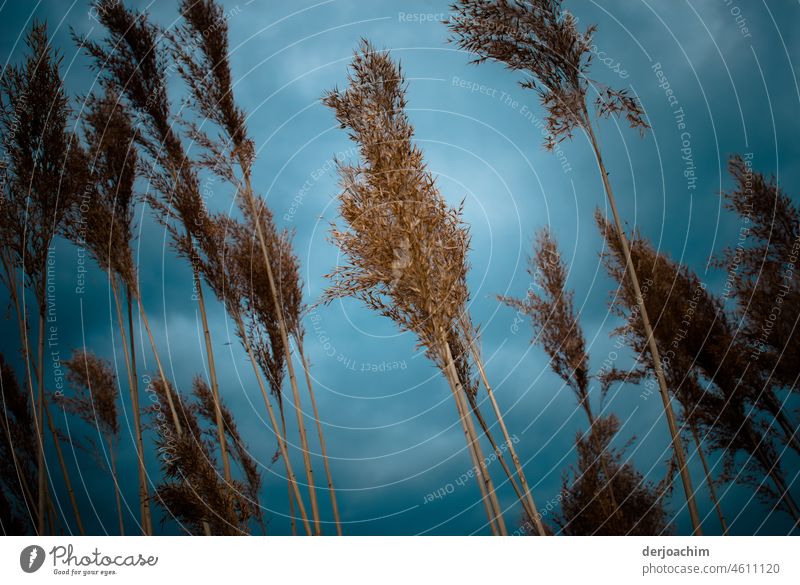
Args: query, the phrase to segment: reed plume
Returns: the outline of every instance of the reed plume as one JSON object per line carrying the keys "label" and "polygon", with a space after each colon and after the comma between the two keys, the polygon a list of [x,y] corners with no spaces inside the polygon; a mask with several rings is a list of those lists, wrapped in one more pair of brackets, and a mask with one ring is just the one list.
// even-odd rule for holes
{"label": "reed plume", "polygon": [[[596,439],[594,432],[595,416],[592,409],[589,394],[590,373],[584,335],[574,308],[574,292],[566,287],[567,271],[555,240],[549,229],[545,228],[537,234],[533,255],[529,260],[528,274],[542,291],[540,295],[531,289],[525,299],[499,297],[499,301],[530,317],[534,331],[534,340],[541,344],[550,359],[550,367],[575,394],[579,406],[586,413],[589,424],[588,438]],[[606,456],[596,441],[595,456],[604,472],[605,484],[601,484],[597,495],[605,507],[607,515],[615,515],[617,508],[612,483],[606,468]]]}
{"label": "reed plume", "polygon": [[[35,418],[35,432],[38,442],[37,465],[37,533],[44,534],[48,499],[44,430],[47,407],[45,403],[44,366],[45,322],[48,309],[48,261],[53,259],[52,242],[64,227],[64,220],[82,188],[84,152],[69,130],[71,112],[60,74],[61,55],[49,42],[46,24],[35,21],[26,37],[28,53],[22,63],[6,67],[0,79],[0,139],[5,156],[0,228],[3,253],[3,280],[9,291],[15,306],[26,369],[27,385]],[[38,318],[38,348],[35,358],[31,347],[29,317],[25,300],[26,290],[33,292]],[[65,483],[71,485],[57,439],[55,444]],[[83,531],[78,507],[71,498],[78,528]],[[55,437],[55,426],[47,425]]]}
{"label": "reed plume", "polygon": [[117,408],[118,392],[117,380],[110,363],[85,350],[74,351],[71,358],[62,364],[67,368],[67,380],[75,392],[72,396],[62,395],[57,398],[57,404],[67,412],[78,417],[96,429],[106,443],[112,478],[114,482],[120,534],[124,536],[124,521],[121,500],[121,490],[116,464],[116,457],[120,431]]}
{"label": "reed plume", "polygon": [[[302,364],[320,445],[337,533],[341,535],[341,524],[328,456],[308,366],[303,350],[304,331],[301,324],[302,298],[296,257],[290,245],[280,246],[290,240],[276,230],[270,210],[254,191],[251,182],[255,153],[252,139],[248,136],[245,112],[235,104],[230,64],[227,19],[221,6],[213,0],[183,0],[179,8],[185,22],[175,32],[172,39],[173,54],[179,65],[179,71],[190,90],[195,111],[218,130],[219,136],[212,136],[196,125],[192,125],[192,137],[206,150],[202,158],[208,168],[230,182],[237,190],[237,203],[246,219],[256,230],[255,242],[259,246],[262,257],[261,267],[266,273],[266,288],[258,294],[261,310],[271,312],[279,335],[272,347],[273,356],[282,350],[291,388],[301,442],[312,510],[316,533],[322,533],[307,435],[292,358],[289,338],[294,338]],[[278,402],[282,412],[283,402]],[[281,393],[275,395],[281,401]]]}
{"label": "reed plume", "polygon": [[798,426],[776,393],[783,390],[798,392],[796,381],[800,373],[800,340],[792,317],[800,312],[800,289],[794,277],[794,267],[800,248],[800,209],[777,184],[775,179],[753,170],[752,161],[735,154],[729,161],[729,171],[735,182],[735,188],[723,193],[726,209],[739,216],[741,224],[737,245],[725,249],[716,260],[716,266],[728,271],[722,299],[734,299],[742,338],[749,350],[751,367],[759,378],[759,393],[753,397],[773,415],[784,431],[793,449],[800,454],[800,440],[797,436]]}
{"label": "reed plume", "polygon": [[[624,457],[626,449],[615,449],[609,445],[619,430],[619,421],[613,414],[598,418],[587,434],[578,433],[576,440],[578,459],[571,478],[564,477],[561,495],[561,512],[557,518],[561,533],[565,535],[620,535],[643,536],[663,535],[670,532],[669,520],[661,496],[661,487],[648,482]],[[597,497],[610,487],[623,500],[610,516],[601,496]],[[598,447],[604,455],[602,459],[598,457]],[[632,438],[625,447],[632,443]]]}
{"label": "reed plume", "polygon": [[[567,271],[554,237],[546,227],[537,234],[533,255],[529,259],[528,271],[535,288],[531,288],[526,298],[499,297],[500,301],[526,315],[531,319],[535,341],[539,342],[549,357],[551,369],[574,391],[579,406],[584,410],[591,426],[595,419],[589,398],[589,367],[584,335],[574,305],[574,292],[566,287]],[[535,289],[543,291],[538,294]]]}
{"label": "reed plume", "polygon": [[[628,243],[594,129],[588,103],[590,86],[597,94],[593,104],[595,119],[613,116],[624,116],[631,127],[643,133],[650,127],[638,101],[625,89],[615,89],[591,79],[589,75],[592,58],[592,37],[596,29],[593,24],[581,33],[575,16],[561,8],[561,0],[533,0],[529,2],[502,0],[459,0],[451,6],[453,15],[447,23],[452,33],[451,41],[463,49],[475,54],[474,64],[492,60],[505,64],[511,71],[522,71],[526,77],[519,85],[535,91],[545,112],[546,148],[553,150],[560,141],[572,138],[575,132],[583,131],[589,138],[613,216],[616,233],[626,257],[626,275],[637,292],[640,288],[639,279],[628,250]],[[695,534],[701,535],[702,531],[680,436],[669,400],[669,392],[644,302],[639,301],[640,319],[649,336],[648,349],[652,356],[664,408]]]}
{"label": "reed plume", "polygon": [[[258,504],[249,497],[249,487],[236,480],[229,482],[222,478],[215,455],[217,402],[213,395],[208,405],[209,390],[200,378],[194,380],[195,396],[205,396],[205,404],[198,404],[190,399],[177,396],[177,392],[170,383],[160,379],[153,380],[153,389],[160,403],[167,403],[167,393],[173,392],[172,403],[181,405],[181,426],[180,431],[174,424],[172,417],[165,417],[158,407],[150,407],[151,424],[156,434],[156,445],[161,455],[159,459],[164,477],[156,489],[157,495],[166,512],[175,518],[188,533],[195,535],[240,535],[249,534],[248,523],[260,513]],[[204,415],[213,414],[209,419]]]}
{"label": "reed plume", "polygon": [[[244,477],[242,498],[246,498],[246,503],[252,509],[247,513],[259,523],[263,532],[265,532],[263,513],[260,503],[260,492],[262,485],[262,478],[257,462],[252,456],[238,429],[234,417],[225,404],[221,402],[220,407],[223,420],[223,424],[231,446],[231,458],[239,467]],[[209,387],[202,379],[196,377],[193,388],[193,394],[196,399],[198,416],[203,419],[210,425],[216,425],[216,403]]]}

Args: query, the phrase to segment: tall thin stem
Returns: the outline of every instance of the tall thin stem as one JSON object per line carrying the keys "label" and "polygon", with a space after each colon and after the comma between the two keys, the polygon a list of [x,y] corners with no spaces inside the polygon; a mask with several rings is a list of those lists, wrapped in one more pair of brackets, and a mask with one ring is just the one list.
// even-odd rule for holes
{"label": "tall thin stem", "polygon": [[[136,297],[140,312],[140,316],[144,325],[155,359],[159,375],[163,381],[168,381],[160,359],[154,337],[151,330],[148,318],[145,311],[141,297],[137,290]],[[171,393],[167,392],[166,395],[171,414],[173,418],[173,423],[179,436],[182,434],[182,427]]]}
{"label": "tall thin stem", "polygon": [[[152,523],[149,500],[149,492],[147,484],[147,474],[144,461],[144,448],[142,434],[141,413],[138,390],[138,382],[134,372],[132,355],[129,351],[124,324],[119,291],[115,275],[109,272],[109,277],[116,310],[123,351],[128,377],[130,396],[133,412],[139,486],[140,511],[142,519],[142,528],[145,535],[152,535]],[[130,295],[130,287],[127,291]]]}
{"label": "tall thin stem", "polygon": [[493,536],[499,536],[499,531],[496,521],[496,516],[489,498],[485,482],[483,480],[482,473],[475,453],[466,422],[467,413],[464,412],[461,402],[457,397],[459,391],[458,386],[453,380],[448,368],[445,373],[450,388],[453,395],[459,418],[464,434],[473,467],[477,476],[477,481],[481,495],[481,499],[487,515],[489,526]]}
{"label": "tall thin stem", "polygon": [[[291,483],[287,482],[291,531],[293,536],[297,536],[297,531],[296,520],[294,510],[294,495],[292,489]],[[281,431],[284,443],[287,441],[286,425],[285,414],[283,406],[283,401],[280,397],[277,399],[281,425]]]}
{"label": "tall thin stem", "polygon": [[658,348],[640,287],[637,273],[633,263],[627,239],[617,208],[612,189],[597,140],[587,111],[584,105],[585,128],[590,139],[612,213],[618,238],[626,260],[626,269],[635,297],[656,374],[663,405],[682,482],[693,528],[693,535],[702,535],[701,519],[696,506],[695,495],[676,421],[674,414]]}
{"label": "tall thin stem", "polygon": [[338,505],[328,458],[326,446],[314,393],[311,381],[308,364],[304,356],[303,345],[302,340],[299,336],[295,336],[299,355],[304,371],[313,413],[317,429],[326,476],[331,502],[334,519],[338,535],[342,536],[341,520],[339,514]]}
{"label": "tall thin stem", "polygon": [[705,480],[721,526],[723,535],[728,536],[728,526],[720,505],[713,479],[711,475],[701,442],[699,438],[695,424],[690,422],[690,430],[700,459],[704,470]]}
{"label": "tall thin stem", "polygon": [[214,355],[211,339],[203,291],[203,287],[198,268],[193,266],[198,298],[198,305],[201,316],[209,371],[210,384],[214,403],[217,432],[223,466],[225,480],[230,487],[232,478],[225,431],[221,407],[218,383],[217,379]]}
{"label": "tall thin stem", "polygon": [[486,375],[482,360],[473,338],[466,326],[465,320],[462,315],[462,328],[470,346],[471,352],[493,409],[519,478],[527,505],[526,511],[533,521],[540,536],[545,536],[546,532],[543,525],[521,464],[506,426],[501,411],[495,398],[494,393]]}
{"label": "tall thin stem", "polygon": [[501,509],[489,471],[478,440],[470,414],[463,395],[464,391],[458,377],[451,350],[443,335],[441,343],[444,350],[442,354],[446,368],[449,372],[454,396],[458,407],[468,444],[473,455],[479,480],[485,484],[490,513],[490,520],[496,523],[497,535],[506,536],[507,532]]}
{"label": "tall thin stem", "polygon": [[116,457],[112,438],[110,436],[107,438],[111,468],[111,472],[115,487],[115,496],[118,514],[118,518],[120,531],[120,536],[125,535],[124,520],[121,502],[121,488],[120,488],[116,465]]}
{"label": "tall thin stem", "polygon": [[38,480],[38,501],[39,523],[38,531],[39,535],[43,535],[45,530],[44,521],[44,517],[46,501],[48,497],[46,475],[46,470],[44,454],[45,445],[43,427],[44,429],[44,417],[43,413],[44,399],[43,374],[44,332],[44,309],[40,307],[39,326],[38,336],[39,335],[37,368],[38,388],[37,399],[35,405],[35,415],[39,445],[37,456]]}
{"label": "tall thin stem", "polygon": [[256,359],[251,345],[247,337],[245,326],[240,316],[234,315],[238,331],[246,350],[255,374],[270,420],[274,434],[278,441],[280,451],[286,466],[288,480],[292,487],[298,505],[298,509],[300,514],[305,528],[308,535],[312,535],[312,530],[291,464],[289,459],[287,447],[280,433],[277,421],[264,383],[260,374],[258,363]]}
{"label": "tall thin stem", "polygon": [[81,536],[85,536],[85,531],[76,497],[63,454],[60,443],[58,434],[51,417],[48,405],[43,402],[43,407],[46,420],[53,439],[57,457],[73,511],[78,529]]}
{"label": "tall thin stem", "polygon": [[285,319],[283,313],[283,309],[275,280],[264,234],[259,219],[260,215],[256,204],[249,173],[246,169],[246,162],[242,159],[242,166],[245,183],[247,203],[254,222],[263,258],[275,309],[275,313],[286,358],[287,369],[293,394],[294,407],[296,412],[306,474],[316,535],[321,535],[321,529],[318,506],[309,451],[306,431],[302,412],[299,392],[295,374]]}

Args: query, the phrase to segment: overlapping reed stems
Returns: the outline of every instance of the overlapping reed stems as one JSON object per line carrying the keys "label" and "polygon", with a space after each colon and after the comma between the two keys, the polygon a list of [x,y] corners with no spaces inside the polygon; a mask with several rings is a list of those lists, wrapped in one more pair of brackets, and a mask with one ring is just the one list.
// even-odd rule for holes
{"label": "overlapping reed stems", "polygon": [[[238,204],[242,212],[255,227],[268,286],[262,293],[261,302],[270,304],[279,337],[279,345],[283,350],[296,414],[316,534],[322,533],[307,435],[291,351],[290,337],[295,340],[300,356],[318,435],[337,533],[341,535],[341,524],[329,461],[308,365],[303,353],[303,330],[301,325],[300,286],[294,254],[290,246],[275,256],[274,243],[280,240],[266,204],[258,199],[252,187],[252,168],[255,158],[253,143],[248,136],[245,113],[236,105],[228,56],[228,30],[226,17],[221,6],[213,0],[183,0],[179,7],[185,22],[175,32],[173,38],[173,53],[179,65],[179,71],[189,87],[195,108],[199,115],[217,127],[221,135],[214,141],[202,127],[194,126],[193,136],[207,151],[205,160],[209,169],[231,182],[237,190]],[[224,163],[224,161],[236,161],[236,165]],[[267,221],[260,220],[265,213]]]}
{"label": "overlapping reed stems", "polygon": [[[84,188],[79,203],[71,209],[65,228],[65,236],[79,248],[87,251],[107,275],[112,295],[123,352],[134,420],[133,431],[137,456],[139,501],[142,532],[152,535],[152,521],[150,511],[148,481],[144,460],[144,446],[135,359],[136,348],[133,337],[132,302],[136,288],[137,271],[133,259],[132,248],[135,199],[134,186],[137,162],[135,143],[135,132],[128,114],[120,101],[120,96],[111,88],[100,94],[92,94],[86,98],[82,117],[85,142],[87,146],[87,159],[83,175]],[[128,333],[122,309],[120,286],[125,286],[128,306]],[[146,315],[142,315],[144,321],[149,328]]]}
{"label": "overlapping reed stems", "polygon": [[[176,428],[171,417],[163,417],[158,409],[153,408],[152,413],[157,445],[162,455],[160,459],[164,479],[156,488],[159,500],[165,508],[192,535],[244,535],[250,533],[250,521],[255,518],[263,525],[258,497],[261,481],[256,465],[242,442],[230,412],[220,403],[202,379],[198,377],[193,382],[193,400],[174,396],[171,402],[181,405],[181,432]],[[217,468],[218,464],[215,455],[217,411],[222,411],[227,426],[226,431],[234,447],[230,454],[241,466],[245,474],[245,481],[227,481]],[[152,386],[159,399],[166,401],[167,392],[178,394],[169,382],[157,378]]]}
{"label": "overlapping reed stems", "polygon": [[[157,26],[149,21],[146,14],[130,10],[117,0],[96,0],[95,5],[101,23],[109,33],[105,42],[99,43],[84,39],[77,39],[92,58],[103,84],[113,89],[126,99],[126,104],[135,114],[143,130],[136,135],[137,142],[149,160],[141,166],[153,190],[148,192],[145,198],[157,213],[157,219],[166,225],[173,221],[179,222],[190,240],[196,236],[196,227],[206,211],[200,192],[196,168],[186,154],[180,136],[172,122],[169,98],[167,94],[164,59],[159,42],[161,34]],[[198,293],[198,306],[204,330],[204,342],[212,391],[219,403],[219,394],[213,350],[199,272],[193,250],[189,257]],[[220,409],[216,415],[218,441],[226,480],[231,480],[226,438]],[[165,396],[172,412],[173,422],[178,433],[183,431],[173,398],[180,395],[166,392]],[[139,303],[142,320],[152,346],[155,342],[136,287],[131,287]],[[161,379],[167,379],[157,353],[154,354]]]}
{"label": "overlapping reed stems", "polygon": [[35,529],[38,520],[37,499],[35,490],[37,469],[36,464],[37,445],[34,416],[26,389],[20,385],[13,369],[0,353],[0,396],[2,407],[0,446],[0,519],[1,528],[6,535],[25,534]]}
{"label": "overlapping reed stems", "polygon": [[649,127],[638,101],[625,90],[617,90],[588,78],[592,55],[592,36],[596,28],[593,24],[580,33],[575,17],[561,8],[561,0],[532,0],[526,3],[507,0],[459,0],[452,5],[453,16],[447,23],[458,46],[476,55],[475,63],[493,60],[503,63],[511,70],[523,72],[526,76],[521,85],[536,92],[545,111],[545,124],[548,134],[546,146],[552,149],[559,142],[572,137],[574,132],[583,130],[589,139],[614,219],[615,232],[626,259],[626,275],[636,293],[640,319],[648,337],[647,347],[651,356],[695,534],[703,534],[682,442],[669,399],[669,391],[663,372],[662,362],[642,296],[636,268],[632,262],[627,240],[587,104],[587,96],[590,86],[598,93],[594,102],[597,118],[623,114],[631,126],[643,132]]}
{"label": "overlapping reed stems", "polygon": [[[83,151],[68,129],[71,112],[60,74],[61,54],[51,47],[45,23],[35,22],[25,39],[29,53],[21,64],[5,68],[0,82],[2,146],[5,153],[1,235],[3,254],[3,280],[9,290],[16,308],[32,410],[35,414],[35,431],[38,442],[37,465],[37,533],[44,534],[48,499],[44,428],[47,409],[45,402],[44,368],[45,321],[48,309],[49,261],[54,262],[51,244],[63,228],[66,215],[79,193]],[[26,290],[32,291],[38,315],[38,346],[35,359],[30,342]],[[68,474],[56,436],[54,437],[60,466],[66,483],[70,486]],[[82,532],[80,513],[72,498],[76,521]]]}
{"label": "overlapping reed stems", "polygon": [[[209,214],[204,219],[202,226],[202,236],[198,241],[204,252],[197,266],[217,297],[224,301],[229,316],[234,320],[237,334],[245,349],[254,372],[287,473],[287,479],[306,532],[311,536],[312,530],[288,453],[287,443],[283,432],[284,426],[278,424],[268,393],[281,388],[273,386],[282,376],[282,353],[272,342],[274,335],[274,316],[271,311],[263,312],[263,297],[256,293],[266,285],[264,272],[254,271],[254,267],[260,266],[260,253],[253,243],[254,226],[249,223],[242,224],[231,218],[217,214]],[[290,246],[285,234],[283,238],[273,243],[277,246]],[[267,215],[263,214],[260,221],[266,221]],[[264,377],[270,386],[268,390]]]}
{"label": "overlapping reed stems", "polygon": [[[723,307],[723,302],[709,291],[694,272],[655,250],[651,243],[635,232],[630,249],[634,261],[649,283],[646,302],[652,314],[659,316],[655,334],[657,342],[668,351],[669,359],[665,372],[675,389],[676,398],[683,404],[688,426],[693,423],[703,429],[702,435],[712,447],[722,452],[726,475],[756,488],[756,493],[780,504],[796,523],[800,520],[800,508],[791,495],[779,457],[771,441],[771,424],[764,432],[757,416],[759,411],[770,412],[757,398],[764,380],[750,373],[750,362]],[[613,234],[613,228],[598,212],[597,222],[609,245],[604,261],[609,274],[620,283],[620,292],[613,309],[628,320],[619,331],[635,351],[641,351],[646,343],[646,333],[635,316],[635,291],[626,283],[624,254]],[[743,469],[735,458],[739,451],[748,456]],[[702,395],[695,385],[701,376],[706,381]],[[763,477],[769,477],[774,486],[774,491],[764,484]],[[685,316],[691,302],[691,319]],[[788,437],[778,435],[788,445]]]}
{"label": "overlapping reed stems", "polygon": [[502,449],[493,438],[486,422],[477,404],[477,388],[467,392],[467,397],[474,413],[493,448],[501,465],[525,511],[527,517],[532,519],[537,531],[538,535],[543,536],[547,534],[539,512],[536,506],[521,463],[514,447],[514,441],[508,431],[491,385],[488,380],[478,344],[478,332],[471,323],[467,315],[462,314],[460,318],[461,333],[468,348],[464,351],[471,353],[473,360],[485,389],[503,437],[503,446],[507,448],[519,480],[519,486],[505,460]]}

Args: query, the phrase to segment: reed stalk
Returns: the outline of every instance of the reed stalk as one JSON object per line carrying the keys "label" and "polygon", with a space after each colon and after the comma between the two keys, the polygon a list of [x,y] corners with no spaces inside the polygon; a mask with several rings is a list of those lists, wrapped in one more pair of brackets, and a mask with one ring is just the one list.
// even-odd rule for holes
{"label": "reed stalk", "polygon": [[462,314],[461,323],[463,334],[467,340],[480,376],[488,395],[494,413],[499,423],[504,440],[507,446],[520,481],[524,497],[526,512],[533,521],[540,536],[547,536],[543,525],[521,464],[506,426],[500,409],[494,395],[491,384],[489,383],[479,351],[466,318]]}
{"label": "reed stalk", "polygon": [[68,495],[69,500],[74,514],[79,534],[85,537],[85,531],[81,515],[66,463],[60,444],[60,438],[51,416],[48,405],[43,402],[44,415],[50,432],[54,439],[54,444],[59,465]]}
{"label": "reed stalk", "polygon": [[244,345],[249,359],[254,371],[269,417],[273,432],[277,440],[286,467],[288,480],[292,488],[301,518],[307,535],[312,535],[312,531],[303,501],[299,490],[298,485],[288,454],[286,444],[283,440],[268,394],[260,373],[258,364],[256,360],[242,320],[240,316],[234,315],[238,333]]}
{"label": "reed stalk", "polygon": [[497,535],[502,536],[508,535],[503,517],[502,511],[476,432],[464,397],[466,392],[458,378],[449,344],[442,335],[442,346],[444,350],[442,358],[450,375],[451,386],[465,433],[468,445],[473,455],[473,465],[478,477],[478,481],[484,483],[490,519],[495,526]]}
{"label": "reed stalk", "polygon": [[[139,499],[142,528],[145,536],[153,535],[152,528],[152,518],[150,508],[150,501],[147,474],[144,458],[144,447],[142,433],[141,408],[139,399],[138,384],[134,367],[133,344],[129,351],[123,317],[119,289],[114,275],[108,274],[111,285],[125,361],[134,420],[135,443],[137,459],[137,467],[139,482]],[[129,314],[129,326],[133,316]],[[128,295],[130,295],[130,287],[127,287]],[[130,296],[128,298],[130,306]],[[154,346],[153,351],[157,351]]]}
{"label": "reed stalk", "polygon": [[316,424],[318,439],[320,443],[321,455],[323,460],[331,503],[333,516],[338,536],[343,536],[337,500],[329,463],[329,459],[316,401],[309,371],[309,365],[304,355],[302,337],[298,335],[295,339],[298,348],[298,352],[305,375],[313,416]]}
{"label": "reed stalk", "polygon": [[721,526],[723,536],[728,536],[728,526],[719,501],[716,490],[715,483],[711,474],[695,424],[690,421],[690,429],[695,445],[699,457],[704,471],[705,480],[709,490],[709,493]]}
{"label": "reed stalk", "polygon": [[[441,195],[430,172],[426,169],[422,152],[412,141],[414,132],[405,110],[405,81],[401,71],[386,52],[377,50],[364,39],[356,50],[348,74],[348,88],[342,91],[335,89],[325,96],[324,103],[333,110],[340,125],[350,131],[350,138],[359,145],[360,163],[338,162],[342,190],[339,196],[340,213],[347,227],[332,226],[332,240],[341,249],[344,260],[328,277],[333,282],[323,295],[323,303],[345,297],[358,298],[369,308],[391,319],[403,330],[413,332],[446,379],[453,395],[492,534],[503,535],[507,533],[501,507],[480,444],[468,402],[469,362],[460,355],[456,364],[448,337],[459,330],[459,318],[465,311],[469,297],[466,281],[469,234],[461,219],[462,208],[452,209]],[[487,431],[487,437],[495,448],[496,444]],[[477,410],[482,426],[489,431]]]}
{"label": "reed stalk", "polygon": [[115,487],[115,497],[118,515],[118,519],[120,532],[119,535],[124,537],[125,533],[125,527],[121,499],[121,486],[120,486],[116,463],[116,450],[113,442],[109,437],[108,442],[108,446],[111,468],[111,472]]}

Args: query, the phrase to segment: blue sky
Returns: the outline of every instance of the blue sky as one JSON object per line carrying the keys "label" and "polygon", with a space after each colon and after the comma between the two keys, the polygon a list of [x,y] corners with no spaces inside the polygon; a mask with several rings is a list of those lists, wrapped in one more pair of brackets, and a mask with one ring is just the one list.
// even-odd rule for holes
{"label": "blue sky", "polygon": [[[585,136],[563,144],[560,157],[542,149],[541,113],[535,94],[516,85],[519,77],[497,64],[469,65],[470,56],[446,42],[446,2],[341,0],[281,2],[227,2],[236,98],[245,111],[259,153],[254,179],[282,226],[293,228],[308,304],[316,303],[339,256],[325,235],[336,216],[337,179],[331,158],[337,153],[352,157],[351,142],[319,100],[324,91],[345,84],[346,67],[361,36],[392,52],[407,76],[409,113],[420,145],[445,197],[454,204],[465,199],[465,219],[471,230],[471,315],[481,326],[487,367],[540,508],[557,498],[562,475],[575,460],[573,439],[586,423],[571,394],[550,371],[543,351],[531,345],[528,323],[513,329],[514,313],[496,302],[496,294],[524,295],[530,283],[524,264],[535,232],[546,225],[554,229],[567,262],[595,370],[614,348],[609,334],[619,322],[607,309],[614,287],[597,260],[603,245],[592,219],[596,208],[607,211],[601,181]],[[712,289],[719,290],[725,276],[707,268],[710,255],[736,243],[739,221],[722,210],[719,192],[731,185],[724,168],[729,154],[753,152],[755,169],[774,174],[789,194],[800,193],[798,91],[794,61],[800,59],[800,8],[796,3],[658,2],[566,2],[583,24],[598,23],[593,79],[617,87],[629,87],[640,98],[653,129],[642,138],[613,119],[599,124],[599,136],[624,219],[674,257],[690,265]],[[447,384],[416,346],[416,339],[351,300],[317,308],[306,321],[307,344],[346,534],[487,534],[477,484],[454,485],[470,464]],[[204,374],[199,323],[189,270],[176,259],[161,228],[145,212],[136,250],[145,300],[163,354],[179,388],[188,392],[193,375]],[[55,45],[64,52],[63,74],[72,95],[87,94],[95,80],[70,38],[69,27],[81,34],[101,35],[85,1],[53,1],[0,3],[0,44],[4,61],[16,62],[24,55],[22,38],[33,17],[47,19]],[[76,251],[61,241],[57,250],[57,304],[60,348],[65,355],[84,344],[110,359],[115,353],[106,276],[95,269],[90,276],[91,292],[75,295]],[[265,425],[258,389],[222,307],[214,301],[210,315],[223,392],[255,456],[268,466],[277,444]],[[635,386],[615,390],[606,406],[624,422],[617,443],[638,437],[628,454],[649,480],[662,479],[669,440],[659,400],[643,400]],[[786,533],[789,525],[783,514],[771,514],[745,488],[722,486],[723,505],[734,533]],[[71,460],[84,508],[97,510],[88,523],[92,531],[115,530],[111,481],[85,456]],[[286,490],[278,464],[265,470],[264,499],[272,533],[288,533]],[[137,510],[133,453],[128,433],[120,464],[130,509]],[[178,18],[173,1],[150,5],[153,20],[168,28]],[[231,195],[221,182],[208,180],[212,209],[229,209]],[[688,514],[678,487],[670,504],[680,533],[689,532]],[[705,487],[698,490],[707,533],[719,531]],[[513,492],[507,484],[500,489],[509,523],[520,515]],[[689,147],[696,172],[695,188],[687,184],[682,148]],[[660,67],[678,103],[671,105],[655,69]],[[453,484],[448,496],[426,504],[426,495]],[[0,343],[5,355],[14,353],[16,340],[10,333]],[[183,89],[176,77],[170,81],[176,107]],[[693,457],[691,469],[696,485],[702,481],[699,462]],[[798,461],[787,457],[786,468],[794,479]],[[321,494],[324,518],[332,519],[325,494]],[[678,129],[676,109],[682,108],[686,128]],[[315,458],[318,482],[324,477],[320,458]],[[72,431],[84,435],[92,430],[73,423]],[[629,356],[621,354],[618,366],[630,364]],[[124,377],[121,351],[116,364]],[[296,444],[293,461],[301,466]]]}

